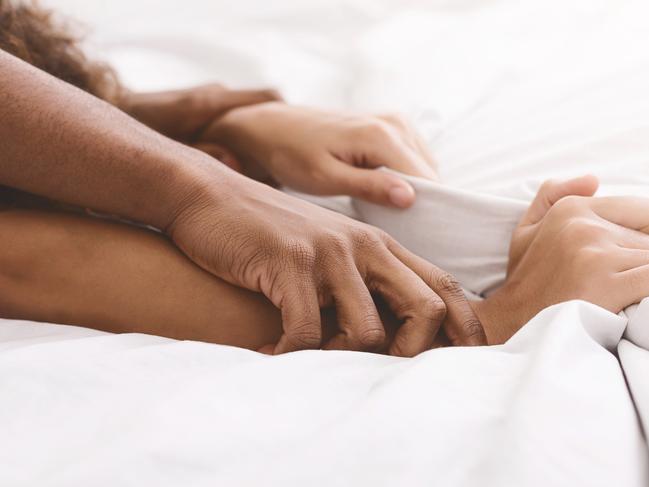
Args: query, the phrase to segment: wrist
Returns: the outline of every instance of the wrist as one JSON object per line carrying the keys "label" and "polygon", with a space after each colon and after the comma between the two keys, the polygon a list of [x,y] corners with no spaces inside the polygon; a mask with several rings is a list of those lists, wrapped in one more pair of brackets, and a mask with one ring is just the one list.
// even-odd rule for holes
{"label": "wrist", "polygon": [[271,167],[275,156],[276,146],[267,144],[268,133],[273,127],[275,123],[273,115],[274,111],[285,104],[278,102],[266,102],[231,109],[221,117],[217,118],[201,133],[199,140],[213,142],[229,150],[241,164],[242,173],[250,178],[263,182],[271,181]]}
{"label": "wrist", "polygon": [[478,318],[482,324],[487,338],[488,345],[496,345],[505,343],[518,329],[512,308],[508,304],[499,290],[495,293],[484,300],[480,301],[470,301],[469,303]]}
{"label": "wrist", "polygon": [[247,154],[241,154],[251,156],[258,151],[258,142],[250,147],[250,142],[259,138],[258,135],[266,133],[274,129],[277,124],[277,112],[285,107],[285,103],[276,101],[267,101],[265,102],[232,108],[212,122],[203,132],[201,137],[215,141],[236,151],[247,152]]}
{"label": "wrist", "polygon": [[145,221],[168,235],[178,219],[202,205],[206,198],[209,198],[211,207],[217,208],[221,206],[221,202],[235,191],[234,187],[241,176],[202,152],[183,145],[182,154],[176,154],[157,175],[155,184],[151,184],[152,192],[156,196],[152,199],[155,203],[147,208],[147,217]]}

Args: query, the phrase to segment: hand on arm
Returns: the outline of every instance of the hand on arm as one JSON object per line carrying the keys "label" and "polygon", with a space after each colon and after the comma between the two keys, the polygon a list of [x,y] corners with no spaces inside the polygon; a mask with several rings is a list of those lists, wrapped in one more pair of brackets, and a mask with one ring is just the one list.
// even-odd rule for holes
{"label": "hand on arm", "polygon": [[295,199],[231,171],[208,156],[162,136],[101,101],[51,77],[0,51],[0,156],[0,183],[61,201],[144,222],[166,231],[181,250],[205,270],[235,285],[264,293],[282,312],[284,334],[275,348],[275,353],[322,346],[319,307],[333,303],[341,331],[328,346],[355,349],[370,349],[383,345],[384,330],[369,292],[382,296],[402,323],[391,346],[392,354],[413,355],[430,348],[441,325],[454,344],[484,344],[482,328],[452,277],[405,250],[377,229]]}
{"label": "hand on arm", "polygon": [[120,100],[119,108],[151,128],[175,140],[191,144],[199,139],[202,133],[209,125],[232,109],[273,101],[281,101],[281,95],[272,89],[258,90],[239,90],[229,89],[222,85],[213,83],[192,88],[160,92],[137,92],[125,91]]}
{"label": "hand on arm", "polygon": [[373,350],[383,347],[385,332],[371,295],[375,293],[384,298],[401,324],[390,348],[392,354],[411,356],[431,348],[441,325],[453,344],[481,344],[484,340],[482,330],[458,285],[451,276],[409,252],[380,230],[289,196],[242,177],[230,179],[231,189],[226,199],[207,183],[168,229],[173,240],[195,262],[231,283],[263,293],[281,310],[285,333],[275,348],[276,353],[322,346],[322,336],[319,308],[330,306],[335,307],[340,331],[325,347],[360,350]]}
{"label": "hand on arm", "polygon": [[217,119],[203,131],[200,140],[219,143],[232,151],[243,165],[243,172],[257,179],[272,179],[281,184],[306,193],[325,195],[341,194],[354,196],[383,205],[405,208],[414,203],[415,193],[407,183],[396,176],[373,170],[378,167],[385,166],[407,174],[437,180],[433,158],[416,131],[398,116],[364,116],[311,109],[270,102],[234,109]]}

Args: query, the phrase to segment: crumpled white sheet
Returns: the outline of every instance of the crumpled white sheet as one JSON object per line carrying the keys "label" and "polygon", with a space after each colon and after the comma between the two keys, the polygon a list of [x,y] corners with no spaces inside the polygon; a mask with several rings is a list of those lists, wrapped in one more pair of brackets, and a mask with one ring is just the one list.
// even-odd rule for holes
{"label": "crumpled white sheet", "polygon": [[[406,244],[410,250],[454,275],[470,295],[486,297],[504,283],[507,269],[509,246],[511,235],[536,193],[536,188],[528,184],[522,184],[516,191],[504,190],[498,195],[457,188],[423,179],[400,174],[416,190],[417,198],[413,206],[405,211],[384,207],[356,199],[351,202],[351,207],[356,218],[383,229],[396,239]],[[626,312],[630,317],[625,336],[635,344],[649,351],[649,299],[645,299],[640,304],[629,307]],[[606,194],[630,194],[614,186],[610,187],[605,186],[600,191]],[[649,193],[643,188],[635,188],[638,193]]]}
{"label": "crumpled white sheet", "polygon": [[503,347],[439,349],[409,360],[361,353],[309,351],[274,358],[235,348],[137,335],[111,335],[69,327],[4,321],[1,333],[14,336],[14,345],[0,353],[0,484],[64,486],[175,485],[408,485],[645,486],[649,478],[646,448],[618,361],[612,353],[624,328],[625,319],[583,302],[572,302],[545,310]]}
{"label": "crumpled white sheet", "polygon": [[[459,189],[418,178],[400,175],[412,185],[418,195],[415,204],[406,211],[392,209],[357,200],[352,200],[352,208],[355,216],[363,221],[380,227],[398,240],[406,243],[409,249],[424,258],[440,266],[457,277],[469,296],[487,296],[504,283],[507,267],[509,243],[512,233],[535,194],[530,185],[520,185],[517,190],[503,190],[498,196],[477,191]],[[645,298],[639,305],[632,305],[620,314],[625,323],[624,339],[618,348],[618,353],[636,404],[637,410],[646,431],[649,423],[649,382],[646,378],[646,366],[649,359],[649,298]],[[609,188],[605,186],[601,192],[608,194],[627,194],[615,187]],[[643,193],[645,188],[636,188],[638,193]]]}
{"label": "crumpled white sheet", "polygon": [[[635,407],[647,411],[646,352],[629,341],[619,340],[627,320],[585,303],[571,302],[544,311],[503,347],[439,349],[409,360],[355,353],[307,352],[272,358],[237,349],[137,335],[114,336],[72,327],[0,321],[0,485],[305,485],[589,485],[648,485],[649,457]],[[114,0],[108,4],[77,0],[48,0],[96,27],[91,48],[116,65],[130,87],[146,89],[186,85],[215,79],[238,85],[275,84],[293,102],[368,110],[399,110],[411,118],[433,147],[445,182],[455,189],[499,196],[534,187],[544,178],[594,172],[623,193],[642,194],[649,182],[648,33],[645,20],[649,7],[643,0],[550,0],[538,3],[532,0],[362,0],[260,1],[188,0],[180,7],[174,0]],[[641,305],[631,321],[643,322]]]}

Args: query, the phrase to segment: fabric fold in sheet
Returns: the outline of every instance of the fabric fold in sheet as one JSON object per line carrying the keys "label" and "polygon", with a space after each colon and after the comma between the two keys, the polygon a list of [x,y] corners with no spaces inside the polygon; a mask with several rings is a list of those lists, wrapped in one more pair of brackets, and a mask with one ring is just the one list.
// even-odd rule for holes
{"label": "fabric fold in sheet", "polygon": [[[501,190],[502,196],[455,188],[419,178],[399,175],[410,183],[418,194],[415,204],[407,210],[395,210],[356,199],[352,199],[352,206],[359,219],[383,229],[412,251],[456,276],[463,287],[469,291],[469,295],[486,296],[504,282],[507,268],[509,243],[512,232],[534,196],[533,188],[538,185],[524,184]],[[636,347],[628,355],[633,358],[621,360],[634,395],[642,400],[638,405],[638,412],[645,423],[649,422],[649,405],[646,400],[649,395],[649,383],[645,377],[647,368],[640,374],[637,369],[646,359],[635,359],[643,353],[649,358],[649,298],[644,298],[640,304],[628,307],[621,314],[624,321],[624,336],[629,341],[624,350]],[[616,194],[616,188],[603,188],[607,194]],[[613,350],[621,338],[621,334],[615,343],[606,346]],[[583,326],[590,326],[587,320],[582,320]],[[635,367],[628,371],[626,367]]]}
{"label": "fabric fold in sheet", "polygon": [[649,370],[649,353],[648,351],[623,338],[618,345],[617,352],[638,413],[643,426],[645,439],[649,433],[649,387],[647,387],[647,373]]}
{"label": "fabric fold in sheet", "polygon": [[[499,194],[481,193],[477,191],[457,188],[420,178],[404,175],[391,170],[383,169],[408,181],[416,191],[417,197],[413,206],[403,211],[374,204],[358,199],[352,199],[351,204],[355,217],[365,222],[383,229],[413,252],[453,274],[465,289],[475,296],[487,296],[504,282],[507,268],[509,245],[512,233],[535,195],[536,184],[523,184],[501,190]],[[634,344],[649,351],[649,299],[645,298],[639,305],[631,305],[623,311],[629,319],[625,337]],[[609,195],[626,194],[615,187],[604,187],[602,191]]]}
{"label": "fabric fold in sheet", "polygon": [[583,302],[571,302],[544,310],[507,344],[496,347],[443,349],[426,352],[413,360],[359,353],[309,351],[274,357],[228,347],[134,335],[79,336],[74,340],[56,339],[58,326],[5,321],[17,341],[23,333],[26,341],[0,354],[0,485],[97,486],[129,485],[134,479],[159,486],[258,485],[260,478],[269,485],[454,485],[479,486],[526,485],[646,486],[649,481],[648,453],[619,363],[611,352],[623,332],[625,319]]}
{"label": "fabric fold in sheet", "polygon": [[507,267],[509,242],[513,231],[529,205],[529,200],[477,192],[405,175],[383,169],[408,181],[417,194],[416,202],[407,210],[394,209],[377,205],[358,199],[353,199],[352,204],[359,219],[382,229],[402,243],[411,251],[453,274],[465,288],[477,295],[486,295],[504,282]]}
{"label": "fabric fold in sheet", "polygon": [[649,298],[645,298],[639,305],[635,305],[628,308],[625,311],[629,318],[628,325],[625,334],[625,338],[635,345],[649,351]]}

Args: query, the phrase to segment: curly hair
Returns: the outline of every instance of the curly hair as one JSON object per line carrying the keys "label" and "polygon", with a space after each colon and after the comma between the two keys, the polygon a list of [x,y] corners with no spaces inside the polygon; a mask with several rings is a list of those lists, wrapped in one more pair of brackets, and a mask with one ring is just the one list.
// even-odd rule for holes
{"label": "curly hair", "polygon": [[42,70],[93,95],[113,103],[117,102],[121,89],[119,81],[114,71],[107,65],[89,60],[80,48],[81,37],[75,35],[69,24],[55,18],[53,12],[42,8],[36,1],[26,2],[18,2],[14,0],[0,0],[0,49],[5,51]]}

